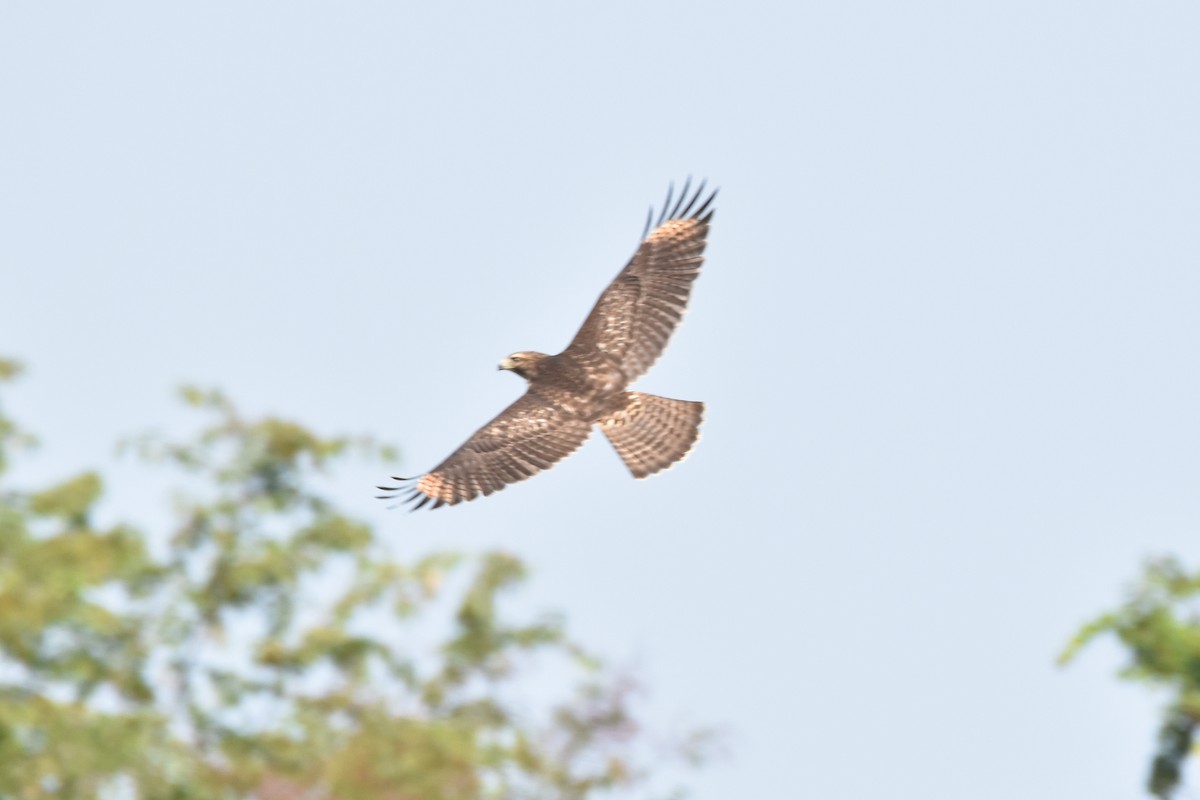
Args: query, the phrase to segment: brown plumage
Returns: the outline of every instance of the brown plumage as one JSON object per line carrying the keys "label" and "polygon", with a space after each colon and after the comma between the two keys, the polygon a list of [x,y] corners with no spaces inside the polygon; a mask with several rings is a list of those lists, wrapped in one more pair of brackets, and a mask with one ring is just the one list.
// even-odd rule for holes
{"label": "brown plumage", "polygon": [[674,205],[670,191],[652,231],[653,209],[643,239],[634,256],[602,294],[569,346],[557,356],[525,351],[509,355],[499,366],[527,379],[528,391],[431,471],[417,478],[397,478],[398,486],[381,486],[382,498],[416,501],[414,507],[452,505],[497,491],[548,468],[580,447],[597,424],[635,477],[644,478],[680,461],[696,443],[704,408],[703,403],[669,399],[626,389],[630,383],[645,373],[661,355],[686,308],[692,285],[700,270],[716,192],[705,195],[703,182],[690,196],[687,182]]}

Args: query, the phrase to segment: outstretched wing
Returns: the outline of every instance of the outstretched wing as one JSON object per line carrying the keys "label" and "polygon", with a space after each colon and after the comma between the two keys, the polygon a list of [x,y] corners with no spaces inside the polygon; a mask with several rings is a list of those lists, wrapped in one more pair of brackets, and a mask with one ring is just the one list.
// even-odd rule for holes
{"label": "outstretched wing", "polygon": [[690,179],[672,209],[672,194],[669,190],[659,219],[627,265],[603,293],[565,352],[581,357],[598,352],[616,363],[630,381],[646,372],[661,354],[682,316],[689,298],[692,283],[699,274],[716,191],[704,196],[704,183],[689,197]]}
{"label": "outstretched wing", "polygon": [[416,501],[414,510],[432,501],[431,508],[454,504],[490,494],[548,468],[580,447],[589,435],[592,424],[551,403],[533,392],[529,391],[478,431],[450,456],[430,472],[417,478],[393,478],[402,483],[396,486],[380,486],[382,499],[402,498],[402,502]]}

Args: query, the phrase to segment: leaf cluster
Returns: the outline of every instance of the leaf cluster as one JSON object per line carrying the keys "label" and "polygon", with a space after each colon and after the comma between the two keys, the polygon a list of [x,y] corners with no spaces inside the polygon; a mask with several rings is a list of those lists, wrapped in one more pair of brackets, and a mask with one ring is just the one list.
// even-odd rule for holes
{"label": "leaf cluster", "polygon": [[1146,683],[1166,691],[1171,699],[1164,710],[1157,747],[1146,786],[1152,794],[1163,799],[1174,796],[1181,785],[1184,763],[1194,749],[1197,728],[1200,722],[1200,572],[1189,573],[1175,558],[1165,558],[1148,563],[1124,605],[1085,624],[1071,640],[1059,658],[1060,664],[1069,663],[1083,647],[1098,637],[1107,634],[1114,635],[1127,651],[1128,663],[1120,673],[1122,678]]}

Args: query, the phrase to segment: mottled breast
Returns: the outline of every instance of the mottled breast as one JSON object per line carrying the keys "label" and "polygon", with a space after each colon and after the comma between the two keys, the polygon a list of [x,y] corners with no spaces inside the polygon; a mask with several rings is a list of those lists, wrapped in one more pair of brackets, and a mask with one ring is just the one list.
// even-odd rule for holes
{"label": "mottled breast", "polygon": [[621,396],[627,385],[626,377],[616,364],[599,354],[582,357],[560,354],[549,358],[540,372],[537,383],[539,391],[559,405],[584,418],[597,419],[607,414],[617,404],[623,403]]}

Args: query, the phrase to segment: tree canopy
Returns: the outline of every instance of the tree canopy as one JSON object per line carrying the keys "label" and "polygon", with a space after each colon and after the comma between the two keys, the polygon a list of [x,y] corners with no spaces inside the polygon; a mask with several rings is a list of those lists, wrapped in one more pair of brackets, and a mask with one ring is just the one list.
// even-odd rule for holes
{"label": "tree canopy", "polygon": [[[633,686],[569,638],[554,616],[514,621],[504,614],[503,597],[527,577],[523,563],[510,553],[432,553],[408,564],[395,557],[383,538],[321,491],[321,476],[349,456],[389,459],[391,450],[368,439],[321,436],[287,419],[247,419],[221,392],[185,389],[182,397],[204,420],[196,434],[181,440],[147,437],[126,449],[154,470],[174,475],[173,519],[166,529],[96,523],[106,488],[101,474],[89,470],[34,491],[8,485],[12,459],[33,442],[0,408],[0,797],[262,798],[379,798],[404,800],[476,797],[583,798],[640,785],[650,776],[651,749],[633,713]],[[521,693],[524,676],[534,667],[564,676],[562,696],[531,701]],[[708,739],[701,732],[667,747],[672,755],[698,760]],[[0,384],[21,372],[17,363],[0,360]]]}
{"label": "tree canopy", "polygon": [[1149,563],[1125,603],[1115,610],[1102,614],[1082,627],[1060,656],[1060,664],[1069,663],[1085,645],[1104,634],[1112,634],[1127,649],[1129,661],[1120,674],[1122,678],[1145,683],[1165,691],[1170,699],[1163,711],[1156,751],[1149,770],[1147,789],[1154,796],[1165,799],[1175,796],[1182,783],[1185,762],[1193,752],[1197,727],[1200,723],[1200,604],[1200,572],[1188,572],[1175,558],[1165,558]]}

